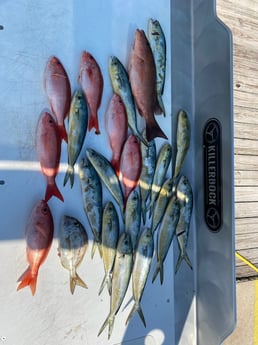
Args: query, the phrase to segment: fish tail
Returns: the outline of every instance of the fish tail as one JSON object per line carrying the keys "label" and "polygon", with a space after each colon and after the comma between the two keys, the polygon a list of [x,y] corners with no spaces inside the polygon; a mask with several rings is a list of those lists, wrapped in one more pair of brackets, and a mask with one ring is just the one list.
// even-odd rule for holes
{"label": "fish tail", "polygon": [[102,292],[106,284],[108,289],[109,295],[111,295],[111,288],[112,284],[110,283],[112,283],[111,276],[109,273],[106,273],[104,277],[100,287],[98,295],[99,293],[99,296]]}
{"label": "fish tail", "polygon": [[74,184],[74,168],[73,166],[69,164],[65,175],[63,185],[65,186],[68,180],[70,179],[70,183],[71,187],[72,188]]}
{"label": "fish tail", "polygon": [[33,297],[36,291],[37,277],[37,273],[36,275],[32,275],[31,269],[29,266],[27,269],[21,276],[18,280],[19,284],[17,288],[17,291],[27,286],[29,286],[31,290]]}
{"label": "fish tail", "polygon": [[160,115],[158,114],[163,114],[165,118],[166,114],[165,109],[161,93],[157,93],[157,100],[155,110],[155,114]]}
{"label": "fish tail", "polygon": [[100,132],[98,120],[97,113],[93,114],[92,113],[89,119],[88,127],[88,131],[91,131],[94,127],[95,129],[95,134],[100,134]]}
{"label": "fish tail", "polygon": [[157,266],[154,272],[152,280],[152,284],[154,282],[159,272],[160,274],[160,282],[162,286],[163,282],[163,263],[158,261],[157,264]]}
{"label": "fish tail", "polygon": [[146,123],[146,137],[149,142],[153,140],[154,138],[159,137],[166,139],[168,139],[166,135],[162,130],[157,122],[153,116],[153,120],[148,123]]}
{"label": "fish tail", "polygon": [[131,310],[131,312],[130,312],[126,321],[126,326],[130,320],[135,312],[137,311],[144,325],[145,328],[146,326],[146,324],[143,312],[142,311],[142,307],[141,309],[140,303],[135,301],[135,302]]}
{"label": "fish tail", "polygon": [[58,129],[59,135],[61,140],[64,140],[67,144],[68,142],[68,137],[67,132],[65,128],[64,124],[62,125],[58,125]]}
{"label": "fish tail", "polygon": [[63,202],[64,202],[64,199],[55,182],[55,181],[53,182],[48,182],[45,195],[45,199],[46,203],[52,196],[55,196]]}
{"label": "fish tail", "polygon": [[188,265],[191,269],[193,269],[192,264],[188,255],[186,251],[186,250],[182,251],[181,251],[178,258],[176,266],[175,273],[177,273],[180,266],[183,260],[185,260]]}
{"label": "fish tail", "polygon": [[149,145],[148,139],[147,141],[143,136],[138,130],[139,129],[134,129],[133,131],[136,137],[137,136],[139,139],[144,145],[148,147]]}
{"label": "fish tail", "polygon": [[146,204],[144,203],[142,203],[142,216],[144,226],[146,222],[146,215],[147,211]]}
{"label": "fish tail", "polygon": [[100,244],[99,240],[94,238],[92,246],[91,255],[92,260],[95,254],[97,246],[98,248],[101,259],[102,257],[102,251],[101,242]]}
{"label": "fish tail", "polygon": [[74,275],[70,275],[70,290],[73,295],[75,288],[76,284],[77,285],[87,289],[88,287],[85,282],[81,279],[77,273],[76,271]]}
{"label": "fish tail", "polygon": [[108,339],[109,339],[112,333],[113,328],[114,324],[115,316],[111,314],[110,313],[100,329],[100,332],[99,330],[98,337],[101,334],[108,324],[109,327],[108,334]]}

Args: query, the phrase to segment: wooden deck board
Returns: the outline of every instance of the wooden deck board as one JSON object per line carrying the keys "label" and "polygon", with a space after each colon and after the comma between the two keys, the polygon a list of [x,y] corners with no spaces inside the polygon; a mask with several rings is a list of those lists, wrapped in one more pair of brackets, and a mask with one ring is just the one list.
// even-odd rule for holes
{"label": "wooden deck board", "polygon": [[[234,137],[235,199],[235,212],[236,248],[240,253],[254,264],[258,266],[258,0],[217,0],[217,13],[220,18],[231,30],[233,34],[233,52],[234,74]],[[237,278],[250,277],[258,274],[237,258],[236,263],[236,274]]]}

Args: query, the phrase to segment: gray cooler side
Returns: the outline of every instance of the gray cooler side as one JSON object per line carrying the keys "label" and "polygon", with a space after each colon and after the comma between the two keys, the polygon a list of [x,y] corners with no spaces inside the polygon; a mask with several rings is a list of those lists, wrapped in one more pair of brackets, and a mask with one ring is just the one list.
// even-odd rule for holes
{"label": "gray cooler side", "polygon": [[230,31],[216,16],[216,1],[199,0],[194,2],[194,24],[194,86],[195,108],[195,159],[200,170],[195,176],[195,213],[197,260],[197,344],[219,345],[233,331],[236,322],[235,283],[235,256],[234,233],[234,201],[233,126],[233,81],[232,36]]}

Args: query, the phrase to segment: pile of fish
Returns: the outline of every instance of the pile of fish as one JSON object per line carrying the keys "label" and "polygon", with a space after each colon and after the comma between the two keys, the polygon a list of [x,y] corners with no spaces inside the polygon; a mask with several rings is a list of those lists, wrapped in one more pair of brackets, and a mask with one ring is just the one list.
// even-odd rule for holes
{"label": "pile of fish", "polygon": [[[101,135],[98,113],[103,94],[104,80],[100,67],[95,59],[89,52],[82,51],[78,79],[79,86],[71,95],[71,85],[65,68],[57,57],[51,57],[47,63],[44,76],[44,87],[51,111],[41,113],[36,132],[36,146],[42,173],[46,178],[47,185],[44,199],[40,200],[33,208],[26,229],[27,257],[29,267],[19,279],[17,290],[29,285],[35,295],[38,271],[47,256],[51,246],[54,231],[53,218],[47,202],[54,196],[64,202],[63,197],[54,180],[59,171],[62,139],[67,143],[67,161],[68,165],[63,184],[69,181],[72,189],[76,177],[74,167],[78,162],[81,191],[80,197],[89,225],[87,231],[80,221],[74,217],[66,215],[61,219],[58,236],[59,240],[58,254],[62,265],[69,273],[71,294],[77,285],[87,288],[87,284],[78,276],[76,269],[83,259],[88,247],[88,229],[93,234],[93,242],[91,256],[93,258],[97,249],[102,260],[105,274],[99,288],[100,295],[106,285],[110,298],[110,311],[98,334],[108,326],[108,339],[111,335],[115,319],[127,291],[131,279],[134,304],[126,322],[129,322],[136,310],[146,327],[144,315],[140,304],[149,274],[155,251],[156,261],[152,282],[160,275],[160,284],[164,282],[164,262],[172,242],[176,237],[180,253],[175,268],[176,273],[183,260],[192,268],[187,249],[193,203],[192,189],[187,177],[181,174],[183,164],[190,145],[190,124],[188,116],[184,110],[179,110],[177,118],[176,149],[172,147],[164,130],[159,126],[156,116],[160,114],[167,115],[162,98],[165,83],[166,67],[166,47],[165,36],[158,20],[149,19],[147,33],[137,28],[129,57],[129,61],[127,70],[117,56],[111,56],[108,61],[109,73],[113,94],[106,110],[104,122],[109,146],[113,152],[110,160],[98,151],[96,147],[87,147],[83,158],[80,157],[87,133],[94,129],[96,135]],[[109,200],[103,205],[103,186],[108,190]],[[158,151],[156,145],[156,137],[165,140]],[[144,128],[139,130],[138,121],[141,116],[144,120]],[[169,177],[169,166],[174,166],[172,176]],[[66,132],[65,121],[68,116],[68,129]]]}

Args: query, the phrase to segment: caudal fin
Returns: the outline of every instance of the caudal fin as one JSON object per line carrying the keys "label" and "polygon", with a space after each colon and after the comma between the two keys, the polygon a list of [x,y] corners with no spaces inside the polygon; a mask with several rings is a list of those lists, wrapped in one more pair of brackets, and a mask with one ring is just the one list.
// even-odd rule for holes
{"label": "caudal fin", "polygon": [[58,131],[60,138],[60,140],[64,140],[67,144],[68,142],[68,137],[67,132],[65,128],[64,124],[62,125],[58,125]]}
{"label": "caudal fin", "polygon": [[33,297],[36,291],[37,277],[37,273],[36,275],[32,275],[30,266],[27,269],[21,276],[18,280],[19,284],[17,287],[17,291],[27,286],[29,286],[31,290]]}
{"label": "caudal fin", "polygon": [[192,264],[188,255],[186,251],[186,250],[182,251],[181,251],[178,258],[176,266],[175,273],[177,273],[180,266],[183,260],[185,260],[188,265],[191,269],[193,269]]}
{"label": "caudal fin", "polygon": [[45,200],[46,202],[53,196],[57,197],[59,199],[63,202],[64,202],[64,199],[55,182],[54,180],[54,183],[50,183],[48,182],[45,195]]}
{"label": "caudal fin", "polygon": [[166,116],[166,114],[165,109],[162,97],[163,96],[159,93],[157,93],[157,99],[155,109],[155,111],[154,111],[156,115],[164,114],[162,115]]}
{"label": "caudal fin", "polygon": [[112,281],[111,274],[107,273],[104,277],[100,287],[98,295],[99,293],[99,296],[102,292],[105,286],[106,284],[108,289],[109,295],[111,295]]}
{"label": "caudal fin", "polygon": [[108,324],[109,327],[108,334],[108,338],[109,340],[112,333],[114,324],[115,316],[109,314],[107,318],[100,329],[100,332],[99,330],[98,337],[101,334]]}
{"label": "caudal fin", "polygon": [[75,288],[76,284],[77,285],[87,289],[88,287],[85,282],[81,279],[77,273],[76,271],[75,274],[76,275],[70,275],[70,290],[73,295]]}
{"label": "caudal fin", "polygon": [[101,259],[102,257],[102,250],[101,243],[99,239],[99,238],[94,236],[92,248],[91,252],[91,256],[92,260],[95,254],[96,248],[98,247],[99,252]]}
{"label": "caudal fin", "polygon": [[146,124],[146,137],[149,142],[156,138],[156,137],[160,137],[166,139],[168,139],[166,135],[162,130],[157,122],[153,116],[152,120],[147,123]]}
{"label": "caudal fin", "polygon": [[163,282],[163,262],[159,262],[158,260],[156,268],[153,275],[152,282],[152,284],[155,280],[159,272],[160,274],[160,282],[162,286]]}
{"label": "caudal fin", "polygon": [[68,180],[70,179],[70,184],[71,188],[73,187],[74,183],[74,168],[73,166],[69,164],[65,175],[63,185],[65,186]]}
{"label": "caudal fin", "polygon": [[145,328],[146,326],[146,324],[144,316],[141,308],[140,303],[135,301],[135,302],[131,311],[129,314],[129,315],[126,321],[126,326],[130,320],[135,312],[137,311],[144,325]]}
{"label": "caudal fin", "polygon": [[97,113],[93,115],[93,114],[90,115],[89,120],[88,127],[88,131],[91,131],[94,127],[95,129],[95,134],[100,134],[100,132],[98,120]]}

